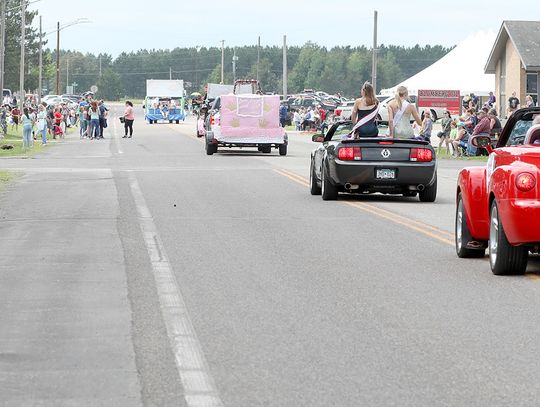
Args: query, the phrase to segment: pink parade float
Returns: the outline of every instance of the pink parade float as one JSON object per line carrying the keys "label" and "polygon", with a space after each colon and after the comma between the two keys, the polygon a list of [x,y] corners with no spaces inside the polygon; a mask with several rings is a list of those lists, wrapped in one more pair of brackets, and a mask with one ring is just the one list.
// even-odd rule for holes
{"label": "pink parade float", "polygon": [[[204,126],[199,122],[198,127],[198,133],[206,137],[206,152],[208,156],[217,152],[219,147],[234,148],[255,148],[264,153],[270,153],[273,148],[278,149],[280,155],[287,155],[288,138],[284,128],[280,126],[279,115],[280,100],[278,95],[262,95],[257,93],[231,94],[221,96],[216,99],[204,122]],[[252,83],[254,91],[258,83],[254,81],[236,81],[235,90],[239,84]]]}

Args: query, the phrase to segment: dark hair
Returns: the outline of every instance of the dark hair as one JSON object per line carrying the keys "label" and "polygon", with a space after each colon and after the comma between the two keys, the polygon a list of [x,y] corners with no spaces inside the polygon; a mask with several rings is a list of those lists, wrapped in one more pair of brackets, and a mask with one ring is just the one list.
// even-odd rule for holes
{"label": "dark hair", "polygon": [[130,101],[126,101],[125,103],[131,107],[133,107],[133,103]]}
{"label": "dark hair", "polygon": [[30,119],[29,115],[29,111],[27,107],[24,107],[23,110],[24,115],[29,119]]}

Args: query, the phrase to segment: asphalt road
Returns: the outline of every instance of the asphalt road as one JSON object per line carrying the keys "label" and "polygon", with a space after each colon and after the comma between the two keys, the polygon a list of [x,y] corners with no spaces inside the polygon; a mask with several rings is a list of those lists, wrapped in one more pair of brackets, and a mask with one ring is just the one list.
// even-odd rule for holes
{"label": "asphalt road", "polygon": [[309,152],[315,147],[309,136],[293,134],[287,157],[237,150],[206,156],[192,119],[180,124],[147,125],[138,114],[133,139],[123,139],[119,121],[113,116],[104,141],[79,140],[75,134],[35,159],[0,160],[0,165],[21,175],[0,197],[0,406],[497,406],[536,406],[540,398],[538,338],[540,334],[540,261],[532,259],[527,276],[502,278],[491,275],[487,260],[457,259],[453,245],[456,175],[465,162],[444,160],[439,163],[439,196],[435,204],[420,203],[417,199],[385,196],[343,197],[333,203],[308,195]]}

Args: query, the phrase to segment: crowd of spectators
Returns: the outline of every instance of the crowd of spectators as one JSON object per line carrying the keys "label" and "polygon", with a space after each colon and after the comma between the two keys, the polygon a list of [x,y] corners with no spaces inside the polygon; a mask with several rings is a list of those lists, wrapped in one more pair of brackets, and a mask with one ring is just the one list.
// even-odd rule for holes
{"label": "crowd of spectators", "polygon": [[93,100],[93,95],[89,94],[77,102],[70,103],[64,102],[55,104],[44,101],[39,104],[36,97],[32,95],[25,98],[23,105],[23,111],[21,111],[16,97],[10,98],[5,96],[0,112],[0,121],[5,135],[9,127],[17,133],[21,124],[23,132],[23,147],[28,148],[33,147],[33,142],[40,138],[42,144],[47,144],[47,140],[63,138],[67,129],[79,125],[80,137],[94,140],[103,138],[103,129],[107,127],[107,118],[108,110],[103,101]]}

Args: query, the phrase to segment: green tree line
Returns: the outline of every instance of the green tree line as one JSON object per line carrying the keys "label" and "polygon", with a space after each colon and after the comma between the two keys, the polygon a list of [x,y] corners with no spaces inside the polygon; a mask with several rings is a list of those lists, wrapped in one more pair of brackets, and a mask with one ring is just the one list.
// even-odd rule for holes
{"label": "green tree line", "polygon": [[[221,49],[216,47],[188,48],[140,50],[122,53],[115,58],[106,52],[97,54],[60,50],[60,93],[66,92],[66,85],[73,85],[76,93],[82,93],[97,84],[99,97],[110,100],[118,100],[125,97],[141,98],[145,96],[146,79],[183,79],[188,92],[203,92],[205,83],[219,83],[221,79]],[[302,46],[291,46],[287,48],[288,93],[297,93],[307,88],[342,94],[349,97],[357,96],[362,83],[371,78],[372,64],[372,52],[368,47],[337,46],[330,49],[309,41]],[[283,57],[282,48],[277,46],[265,46],[258,51],[256,45],[235,48],[227,47],[224,51],[224,83],[234,83],[232,59],[235,52],[237,57],[236,78],[253,79],[258,75],[264,91],[282,93]],[[415,74],[444,56],[451,49],[439,45],[406,47],[383,44],[378,50],[377,89],[390,87]],[[5,88],[19,89],[20,39],[20,25],[21,13],[18,0],[7,0],[6,49]],[[31,26],[38,12],[27,11],[25,86],[30,92],[37,91],[39,34]],[[56,86],[56,50],[43,49],[43,87],[45,93],[54,93]],[[260,59],[257,65],[258,52]]]}

